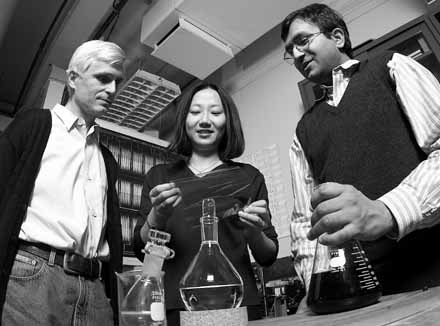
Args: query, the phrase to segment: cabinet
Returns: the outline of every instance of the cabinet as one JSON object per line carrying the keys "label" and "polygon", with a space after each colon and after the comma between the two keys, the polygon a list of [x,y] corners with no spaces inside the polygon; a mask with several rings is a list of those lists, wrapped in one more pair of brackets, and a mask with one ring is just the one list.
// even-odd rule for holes
{"label": "cabinet", "polygon": [[[411,57],[419,62],[427,68],[440,80],[440,7],[437,12],[431,10],[427,14],[415,19],[393,31],[390,32],[376,40],[370,40],[360,45],[353,49],[355,59],[362,60],[376,55],[386,50],[394,51]],[[316,100],[322,96],[319,86],[307,80],[301,80],[298,85],[305,110],[308,110]]]}
{"label": "cabinet", "polygon": [[432,3],[432,4],[428,6],[428,14],[427,14],[429,22],[433,27],[437,33],[437,35],[440,35],[440,1],[436,1]]}
{"label": "cabinet", "polygon": [[[138,211],[140,207],[142,190],[144,178],[149,169],[153,166],[162,163],[166,163],[178,158],[178,155],[171,152],[166,149],[166,142],[159,142],[155,144],[131,137],[102,127],[100,137],[101,141],[112,153],[119,165],[119,177],[117,181],[117,188],[120,204],[124,257],[134,257],[133,246],[133,233],[138,217]],[[102,120],[98,123],[102,126]]]}

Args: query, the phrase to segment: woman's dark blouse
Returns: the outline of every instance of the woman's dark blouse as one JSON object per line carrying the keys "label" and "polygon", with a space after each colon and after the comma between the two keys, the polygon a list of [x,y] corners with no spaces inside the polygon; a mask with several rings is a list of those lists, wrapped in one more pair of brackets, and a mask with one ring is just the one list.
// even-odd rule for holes
{"label": "woman's dark blouse", "polygon": [[[222,249],[242,277],[244,284],[244,295],[242,306],[253,305],[260,303],[246,241],[242,229],[229,218],[222,218],[228,206],[230,209],[234,202],[246,203],[264,199],[268,202],[268,194],[263,175],[251,165],[229,161],[213,169],[216,171],[232,167],[238,183],[244,180],[247,186],[241,188],[231,196],[219,203],[217,207],[219,243]],[[183,200],[175,209],[164,230],[171,234],[171,242],[167,245],[175,251],[175,258],[165,261],[164,265],[165,277],[165,293],[167,309],[176,309],[185,307],[179,293],[179,282],[199,249],[201,241],[200,228],[201,206],[201,200],[207,197],[206,194],[199,193],[198,204],[188,209],[185,199],[185,192],[183,192]],[[194,177],[194,173],[189,169],[184,161],[179,161],[175,163],[158,165],[150,169],[146,177],[143,188],[140,215],[134,233],[134,246],[137,257],[143,259],[142,249],[144,248],[144,244],[140,237],[140,229],[143,225],[152,207],[149,197],[149,191],[157,185],[184,178]],[[276,252],[270,261],[259,261],[255,258],[260,265],[267,266],[275,261],[278,250],[278,244],[276,232],[270,221],[263,232],[274,242],[277,248]],[[231,205],[225,204],[225,200],[231,200]],[[203,183],[203,176],[199,181]]]}

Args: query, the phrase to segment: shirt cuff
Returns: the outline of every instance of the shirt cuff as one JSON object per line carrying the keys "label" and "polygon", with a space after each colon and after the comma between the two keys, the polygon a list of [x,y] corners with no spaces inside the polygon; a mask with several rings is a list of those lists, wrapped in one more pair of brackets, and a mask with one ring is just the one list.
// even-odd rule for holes
{"label": "shirt cuff", "polygon": [[413,189],[407,185],[401,184],[378,199],[386,205],[393,215],[398,227],[398,234],[388,234],[389,237],[399,240],[403,238],[406,235],[417,229],[418,224],[419,225],[423,218],[418,199],[417,200],[417,195]]}

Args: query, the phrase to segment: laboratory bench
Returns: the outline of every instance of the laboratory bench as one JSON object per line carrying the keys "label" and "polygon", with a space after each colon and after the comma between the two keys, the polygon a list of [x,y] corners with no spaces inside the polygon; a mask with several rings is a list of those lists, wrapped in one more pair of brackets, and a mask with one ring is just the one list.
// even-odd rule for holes
{"label": "laboratory bench", "polygon": [[378,303],[358,309],[344,312],[322,315],[316,315],[310,312],[305,312],[283,317],[271,318],[255,321],[250,321],[247,326],[260,326],[264,325],[277,326],[329,326],[333,325],[356,326],[396,326],[440,325],[440,287],[429,288],[429,289],[384,296],[380,298]]}

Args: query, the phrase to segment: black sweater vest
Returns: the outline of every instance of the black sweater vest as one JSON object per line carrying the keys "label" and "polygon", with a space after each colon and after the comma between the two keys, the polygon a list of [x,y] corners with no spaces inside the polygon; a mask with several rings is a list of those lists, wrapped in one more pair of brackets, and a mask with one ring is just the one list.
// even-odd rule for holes
{"label": "black sweater vest", "polygon": [[[354,74],[338,106],[333,108],[324,101],[315,104],[310,111],[306,112],[297,127],[297,134],[312,170],[315,178],[319,183],[328,182],[336,182],[344,184],[351,184],[371,199],[376,199],[389,191],[399,184],[426,156],[417,144],[412,130],[395,94],[395,87],[389,76],[389,69],[386,64],[393,57],[390,52],[361,63]],[[436,263],[423,261],[428,258],[429,245],[433,245],[436,236],[440,236],[440,226],[431,229],[414,232],[398,242],[385,237],[373,242],[363,242],[363,246],[374,266],[384,289],[384,293],[400,292],[440,283],[440,255],[435,256]],[[417,255],[417,262],[410,261]]]}

